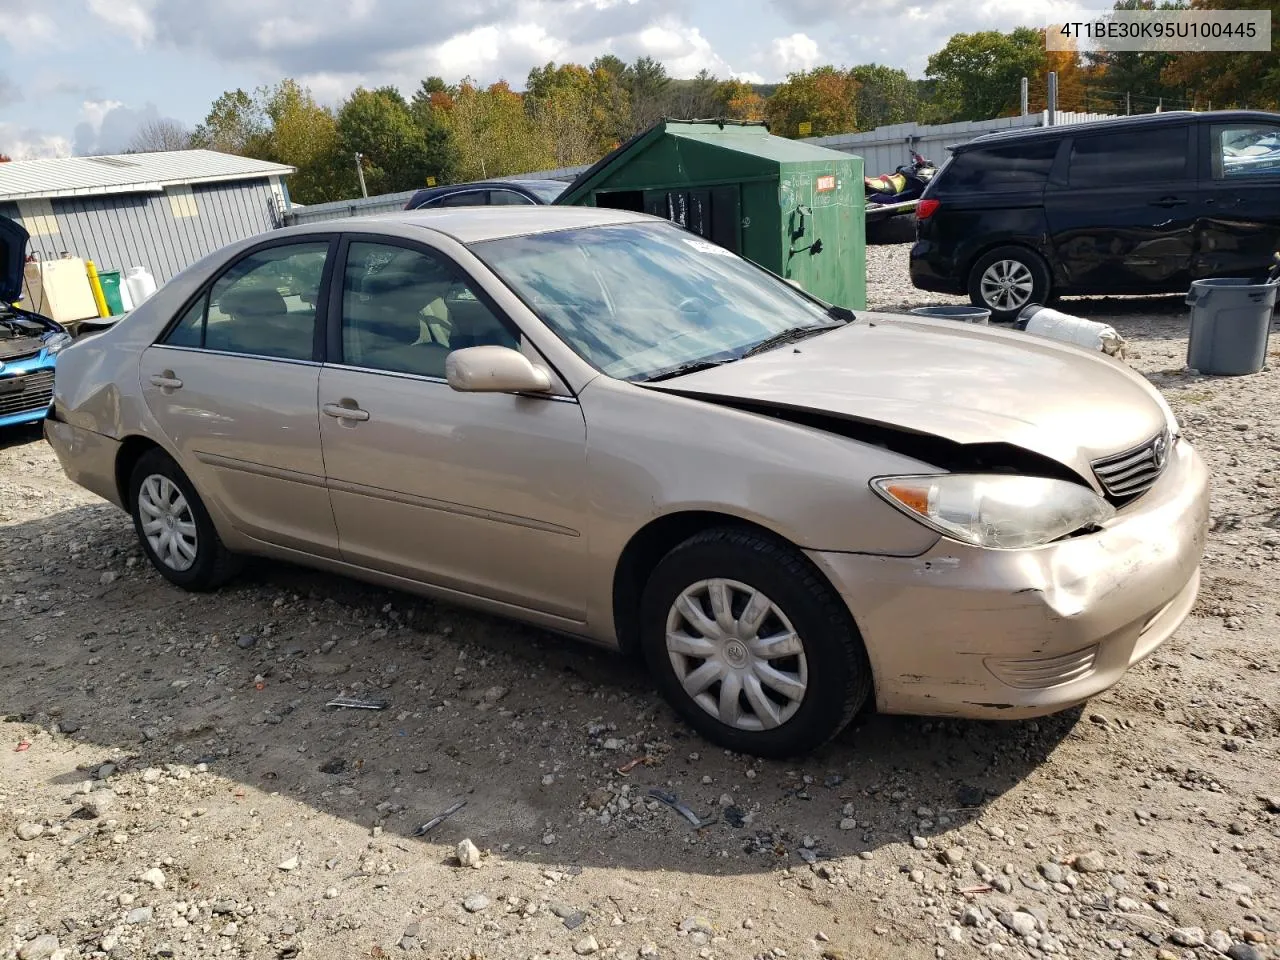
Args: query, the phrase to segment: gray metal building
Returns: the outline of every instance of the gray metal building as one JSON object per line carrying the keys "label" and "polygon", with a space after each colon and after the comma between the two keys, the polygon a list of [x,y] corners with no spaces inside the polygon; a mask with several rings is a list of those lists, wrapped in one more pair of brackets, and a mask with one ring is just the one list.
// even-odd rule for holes
{"label": "gray metal building", "polygon": [[0,214],[22,223],[31,235],[30,251],[48,260],[64,253],[92,260],[99,271],[120,270],[143,265],[161,284],[204,255],[234,241],[278,228],[289,200],[284,178],[295,171],[294,167],[205,150],[182,151],[35,160],[0,163]]}

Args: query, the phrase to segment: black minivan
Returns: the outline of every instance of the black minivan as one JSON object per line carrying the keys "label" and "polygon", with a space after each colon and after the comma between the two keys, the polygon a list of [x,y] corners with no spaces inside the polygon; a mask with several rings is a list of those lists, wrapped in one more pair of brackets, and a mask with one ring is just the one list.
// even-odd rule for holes
{"label": "black minivan", "polygon": [[993,320],[1010,321],[1029,303],[1044,303],[1059,295],[1182,293],[1198,278],[1265,275],[1280,242],[1280,114],[1257,111],[1184,112],[1144,115],[986,135],[957,146],[923,193],[917,211],[916,241],[910,253],[910,276],[917,289],[969,296],[973,304],[991,309]]}

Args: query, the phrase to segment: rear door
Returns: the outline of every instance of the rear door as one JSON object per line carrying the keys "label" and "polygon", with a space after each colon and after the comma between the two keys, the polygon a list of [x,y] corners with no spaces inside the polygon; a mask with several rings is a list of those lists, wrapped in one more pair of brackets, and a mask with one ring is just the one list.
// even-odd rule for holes
{"label": "rear door", "polygon": [[1086,293],[1143,293],[1185,289],[1189,284],[1198,196],[1195,125],[1187,123],[1113,132],[1095,132],[1071,138],[1066,149],[1065,172],[1046,192],[1045,205],[1052,246],[1062,274],[1058,279],[1062,286]]}
{"label": "rear door", "polygon": [[145,402],[199,493],[222,509],[234,527],[254,539],[337,559],[337,532],[325,483],[317,402],[323,326],[316,317],[323,317],[336,237],[331,234],[276,240],[260,245],[233,262],[196,297],[157,342],[142,353],[140,375]]}
{"label": "rear door", "polygon": [[1242,120],[1222,123],[1202,123],[1202,200],[1198,222],[1194,277],[1240,277],[1265,273],[1280,242],[1280,123],[1255,120]]}

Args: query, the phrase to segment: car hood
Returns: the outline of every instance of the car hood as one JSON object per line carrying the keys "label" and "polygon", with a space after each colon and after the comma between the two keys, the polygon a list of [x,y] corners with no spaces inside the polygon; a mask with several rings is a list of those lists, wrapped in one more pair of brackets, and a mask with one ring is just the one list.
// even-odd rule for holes
{"label": "car hood", "polygon": [[859,313],[859,319],[847,327],[731,363],[648,386],[699,398],[823,414],[946,440],[959,444],[1009,444],[1055,460],[1088,479],[1092,475],[1090,461],[1133,448],[1153,437],[1169,424],[1168,410],[1153,387],[1124,364],[1098,353],[1016,331],[890,314]]}
{"label": "car hood", "polygon": [[19,223],[6,217],[0,216],[0,302],[10,304],[20,299],[24,277],[26,248],[29,238],[28,231]]}

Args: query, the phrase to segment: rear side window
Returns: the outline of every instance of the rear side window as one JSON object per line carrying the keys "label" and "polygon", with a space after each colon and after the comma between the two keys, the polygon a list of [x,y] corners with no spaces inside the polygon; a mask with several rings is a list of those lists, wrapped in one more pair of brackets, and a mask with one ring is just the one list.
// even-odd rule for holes
{"label": "rear side window", "polygon": [[947,187],[976,190],[1024,189],[1042,186],[1046,182],[1059,146],[1059,139],[1030,141],[1018,144],[963,151],[955,155],[945,169]]}
{"label": "rear side window", "polygon": [[1072,146],[1068,176],[1069,186],[1076,187],[1189,179],[1188,127],[1176,126],[1156,129],[1099,135],[1076,139]]}
{"label": "rear side window", "polygon": [[1225,179],[1280,176],[1280,127],[1273,124],[1257,123],[1212,126],[1211,153],[1214,179]]}

